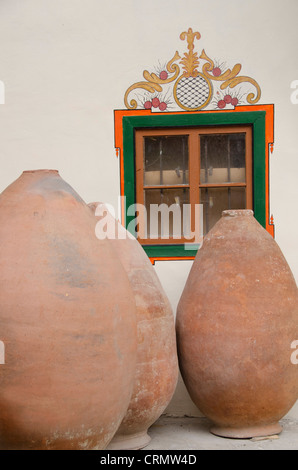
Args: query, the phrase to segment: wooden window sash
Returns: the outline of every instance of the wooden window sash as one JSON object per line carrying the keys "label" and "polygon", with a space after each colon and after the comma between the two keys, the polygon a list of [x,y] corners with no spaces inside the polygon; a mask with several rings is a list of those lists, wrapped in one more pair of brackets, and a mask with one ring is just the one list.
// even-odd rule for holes
{"label": "wooden window sash", "polygon": [[[192,208],[196,204],[200,204],[200,189],[209,188],[225,188],[242,187],[246,188],[246,209],[253,209],[253,185],[252,162],[252,128],[250,125],[246,126],[236,126],[199,127],[187,128],[147,129],[137,130],[135,133],[135,162],[136,184],[136,203],[144,207],[144,190],[153,189],[189,189],[189,202]],[[246,151],[245,149],[246,172],[246,181],[243,183],[200,183],[200,166],[201,160],[200,135],[236,134],[238,133],[245,133]],[[144,137],[165,136],[172,136],[188,136],[188,157],[189,183],[176,185],[144,185]],[[138,212],[139,228],[140,229],[138,239],[142,245],[168,245],[190,243],[191,241],[187,239],[163,238],[152,238],[148,239],[144,237],[144,212]],[[191,214],[191,223],[190,227],[193,232],[195,228],[195,213],[192,209]]]}

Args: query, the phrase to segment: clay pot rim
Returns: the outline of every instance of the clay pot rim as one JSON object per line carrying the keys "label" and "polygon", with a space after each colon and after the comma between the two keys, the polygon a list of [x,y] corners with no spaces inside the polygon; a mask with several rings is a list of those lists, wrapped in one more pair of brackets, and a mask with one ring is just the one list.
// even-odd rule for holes
{"label": "clay pot rim", "polygon": [[59,171],[55,169],[38,169],[34,170],[24,170],[22,174],[35,173],[50,173],[59,174]]}
{"label": "clay pot rim", "polygon": [[254,216],[254,211],[250,209],[238,209],[234,210],[226,210],[222,212],[222,217],[249,217]]}

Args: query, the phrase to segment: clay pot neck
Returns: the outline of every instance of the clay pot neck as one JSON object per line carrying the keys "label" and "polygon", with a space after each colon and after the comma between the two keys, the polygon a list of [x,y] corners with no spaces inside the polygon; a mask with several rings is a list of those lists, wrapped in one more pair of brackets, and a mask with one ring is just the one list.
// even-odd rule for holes
{"label": "clay pot neck", "polygon": [[23,174],[52,174],[59,175],[59,171],[54,169],[41,169],[37,170],[27,170],[23,171]]}
{"label": "clay pot neck", "polygon": [[254,216],[254,212],[251,210],[243,209],[245,210],[226,210],[222,212],[222,216],[225,217],[252,217]]}

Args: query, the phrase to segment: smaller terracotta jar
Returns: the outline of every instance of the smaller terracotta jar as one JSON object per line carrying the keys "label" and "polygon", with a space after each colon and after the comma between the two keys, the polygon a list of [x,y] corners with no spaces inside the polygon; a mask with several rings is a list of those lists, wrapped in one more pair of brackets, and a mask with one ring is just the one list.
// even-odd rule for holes
{"label": "smaller terracotta jar", "polygon": [[151,439],[147,432],[149,427],[160,417],[169,403],[175,390],[178,376],[178,365],[174,317],[169,301],[163,289],[152,265],[140,244],[108,213],[104,204],[94,203],[88,204],[98,217],[99,223],[107,223],[110,245],[118,256],[129,278],[136,304],[138,346],[137,351],[137,363],[133,391],[129,406],[125,416],[115,436],[109,445],[107,449],[139,449],[147,446]]}
{"label": "smaller terracotta jar", "polygon": [[198,252],[177,309],[177,335],[180,367],[184,381],[192,399],[202,413],[215,423],[210,432],[223,437],[244,438],[276,434],[282,430],[279,421],[294,405],[298,394],[298,367],[291,363],[291,344],[298,336],[298,300],[296,283],[289,267],[277,243],[255,219],[251,210],[238,211],[224,211],[222,217],[204,239],[204,244]]}

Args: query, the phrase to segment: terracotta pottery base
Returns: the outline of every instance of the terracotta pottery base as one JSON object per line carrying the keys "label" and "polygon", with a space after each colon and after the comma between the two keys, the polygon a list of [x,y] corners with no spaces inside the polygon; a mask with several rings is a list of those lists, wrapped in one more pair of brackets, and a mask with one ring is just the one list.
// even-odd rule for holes
{"label": "terracotta pottery base", "polygon": [[145,432],[128,435],[117,435],[113,438],[112,442],[108,445],[107,450],[136,450],[141,449],[147,446],[151,440],[151,439],[146,430]]}
{"label": "terracotta pottery base", "polygon": [[213,434],[222,437],[238,439],[247,439],[257,437],[262,437],[276,435],[281,433],[283,428],[278,422],[269,425],[245,427],[241,428],[232,428],[226,427],[214,426],[209,430]]}

